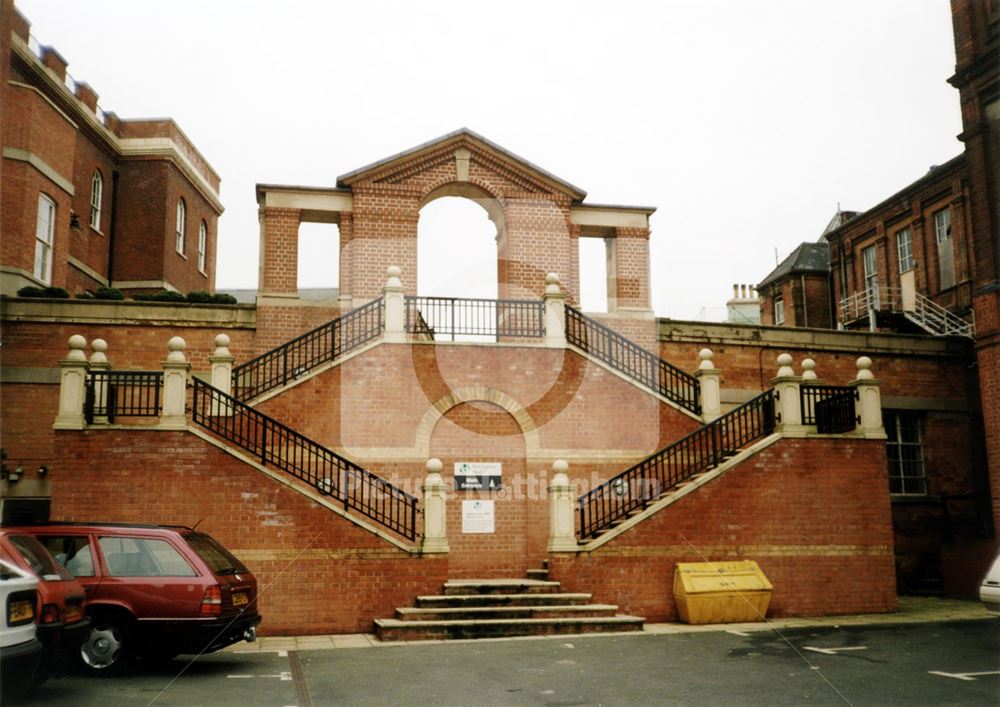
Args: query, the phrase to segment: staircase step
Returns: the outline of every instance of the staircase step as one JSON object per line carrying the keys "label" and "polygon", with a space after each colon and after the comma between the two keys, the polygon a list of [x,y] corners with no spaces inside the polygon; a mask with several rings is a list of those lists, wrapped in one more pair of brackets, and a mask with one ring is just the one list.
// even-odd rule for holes
{"label": "staircase step", "polygon": [[532,579],[516,578],[512,579],[483,579],[449,580],[445,583],[443,594],[448,595],[529,593],[534,594],[557,593],[560,588],[560,582]]}
{"label": "staircase step", "polygon": [[584,633],[638,631],[643,628],[644,618],[621,615],[609,617],[589,618],[464,620],[420,621],[404,621],[397,619],[375,619],[378,638],[383,641],[452,639],[467,639],[533,635],[577,634]]}
{"label": "staircase step", "polygon": [[579,605],[505,606],[485,606],[417,608],[403,607],[396,609],[396,618],[407,622],[418,621],[490,620],[497,619],[547,619],[613,617],[619,607],[608,604],[577,604]]}
{"label": "staircase step", "polygon": [[528,569],[526,573],[529,579],[546,580],[548,579],[549,571],[547,568],[543,568],[539,569]]}
{"label": "staircase step", "polygon": [[539,606],[561,606],[586,604],[591,601],[592,595],[588,593],[536,593],[532,594],[464,594],[442,595],[425,595],[417,597],[415,603],[418,608],[472,607]]}

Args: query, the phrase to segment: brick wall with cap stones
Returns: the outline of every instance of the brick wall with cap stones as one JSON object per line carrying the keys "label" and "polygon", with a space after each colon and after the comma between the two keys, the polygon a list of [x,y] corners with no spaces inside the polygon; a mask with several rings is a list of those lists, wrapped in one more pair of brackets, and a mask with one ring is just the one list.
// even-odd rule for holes
{"label": "brick wall with cap stones", "polygon": [[564,591],[586,591],[618,605],[624,613],[644,616],[649,621],[676,621],[677,615],[673,592],[675,563],[754,559],[775,587],[768,617],[892,611],[896,606],[891,522],[885,475],[884,445],[875,440],[842,439],[783,439],[592,552],[574,554],[550,553],[550,578],[562,582]]}
{"label": "brick wall with cap stones", "polygon": [[128,522],[184,524],[209,533],[242,559],[258,580],[262,635],[290,635],[371,632],[374,618],[391,616],[396,606],[410,605],[415,595],[439,593],[448,575],[448,556],[414,556],[279,483],[264,483],[260,472],[188,432],[96,430],[56,433],[61,462],[52,466],[52,519],[101,519]]}

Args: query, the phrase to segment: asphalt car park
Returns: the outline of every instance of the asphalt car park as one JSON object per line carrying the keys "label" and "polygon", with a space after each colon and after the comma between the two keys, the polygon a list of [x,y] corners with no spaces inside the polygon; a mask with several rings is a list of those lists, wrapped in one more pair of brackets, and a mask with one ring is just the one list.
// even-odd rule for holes
{"label": "asphalt car park", "polygon": [[266,650],[238,646],[193,660],[185,656],[164,664],[140,665],[129,675],[115,679],[74,676],[55,677],[35,691],[28,705],[298,705],[493,705],[601,704],[854,705],[996,704],[1000,689],[1000,622],[989,619],[933,623],[759,630],[723,629],[687,633],[561,637],[377,645],[373,647],[320,650]]}

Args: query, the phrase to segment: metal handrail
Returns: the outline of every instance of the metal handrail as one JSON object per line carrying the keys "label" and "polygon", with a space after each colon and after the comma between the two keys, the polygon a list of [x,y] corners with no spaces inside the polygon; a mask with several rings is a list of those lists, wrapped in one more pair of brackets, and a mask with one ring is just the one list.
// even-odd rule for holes
{"label": "metal handrail", "polygon": [[818,433],[831,434],[840,434],[854,430],[860,421],[856,411],[855,403],[860,399],[856,388],[849,386],[831,386],[804,384],[800,386],[800,398],[802,421],[803,425],[816,425]]}
{"label": "metal handrail", "polygon": [[234,368],[232,372],[232,388],[235,397],[245,400],[251,399],[271,390],[282,386],[315,368],[340,357],[381,336],[384,323],[384,299],[378,298],[335,319],[297,337]]}
{"label": "metal handrail", "polygon": [[973,338],[975,333],[975,322],[968,322],[931,299],[909,288],[880,286],[865,288],[841,299],[841,320],[847,322],[863,318],[873,311],[901,313],[929,333],[942,336],[951,335],[963,336]]}
{"label": "metal handrail", "polygon": [[679,440],[643,460],[587,493],[579,497],[578,502],[580,539],[586,540],[609,529],[631,514],[641,510],[694,475],[713,468],[745,446],[773,432],[775,428],[774,390],[770,389],[715,420],[695,430]]}
{"label": "metal handrail", "polygon": [[84,415],[87,423],[92,425],[96,417],[106,417],[108,421],[113,423],[117,417],[154,417],[160,414],[163,371],[108,371],[90,371],[87,375],[85,392]]}
{"label": "metal handrail", "polygon": [[418,499],[387,481],[259,411],[199,379],[193,379],[192,421],[256,457],[262,465],[274,467],[292,475],[319,491],[343,503],[345,510],[354,511],[411,541],[417,537]]}
{"label": "metal handrail", "polygon": [[455,341],[457,336],[488,337],[498,342],[503,338],[537,338],[545,335],[544,302],[540,300],[490,299],[414,296],[406,296],[405,301],[406,319],[405,326],[408,333],[427,339],[437,340],[448,339]]}
{"label": "metal handrail", "polygon": [[696,377],[676,367],[576,309],[566,306],[566,333],[567,341],[599,359],[618,371],[667,399],[696,414],[701,414],[699,381]]}

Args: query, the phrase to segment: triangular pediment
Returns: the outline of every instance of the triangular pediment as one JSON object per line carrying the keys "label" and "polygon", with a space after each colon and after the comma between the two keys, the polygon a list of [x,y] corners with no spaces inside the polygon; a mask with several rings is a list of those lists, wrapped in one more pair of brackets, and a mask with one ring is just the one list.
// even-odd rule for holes
{"label": "triangular pediment", "polygon": [[510,181],[521,186],[526,191],[539,191],[563,194],[575,201],[581,201],[587,195],[584,190],[552,174],[467,128],[462,128],[453,132],[342,175],[337,178],[337,187],[346,188],[361,182],[384,183],[398,183],[417,173],[432,169],[440,164],[455,159],[455,151],[465,147],[477,161],[488,166],[491,170],[502,174]]}

